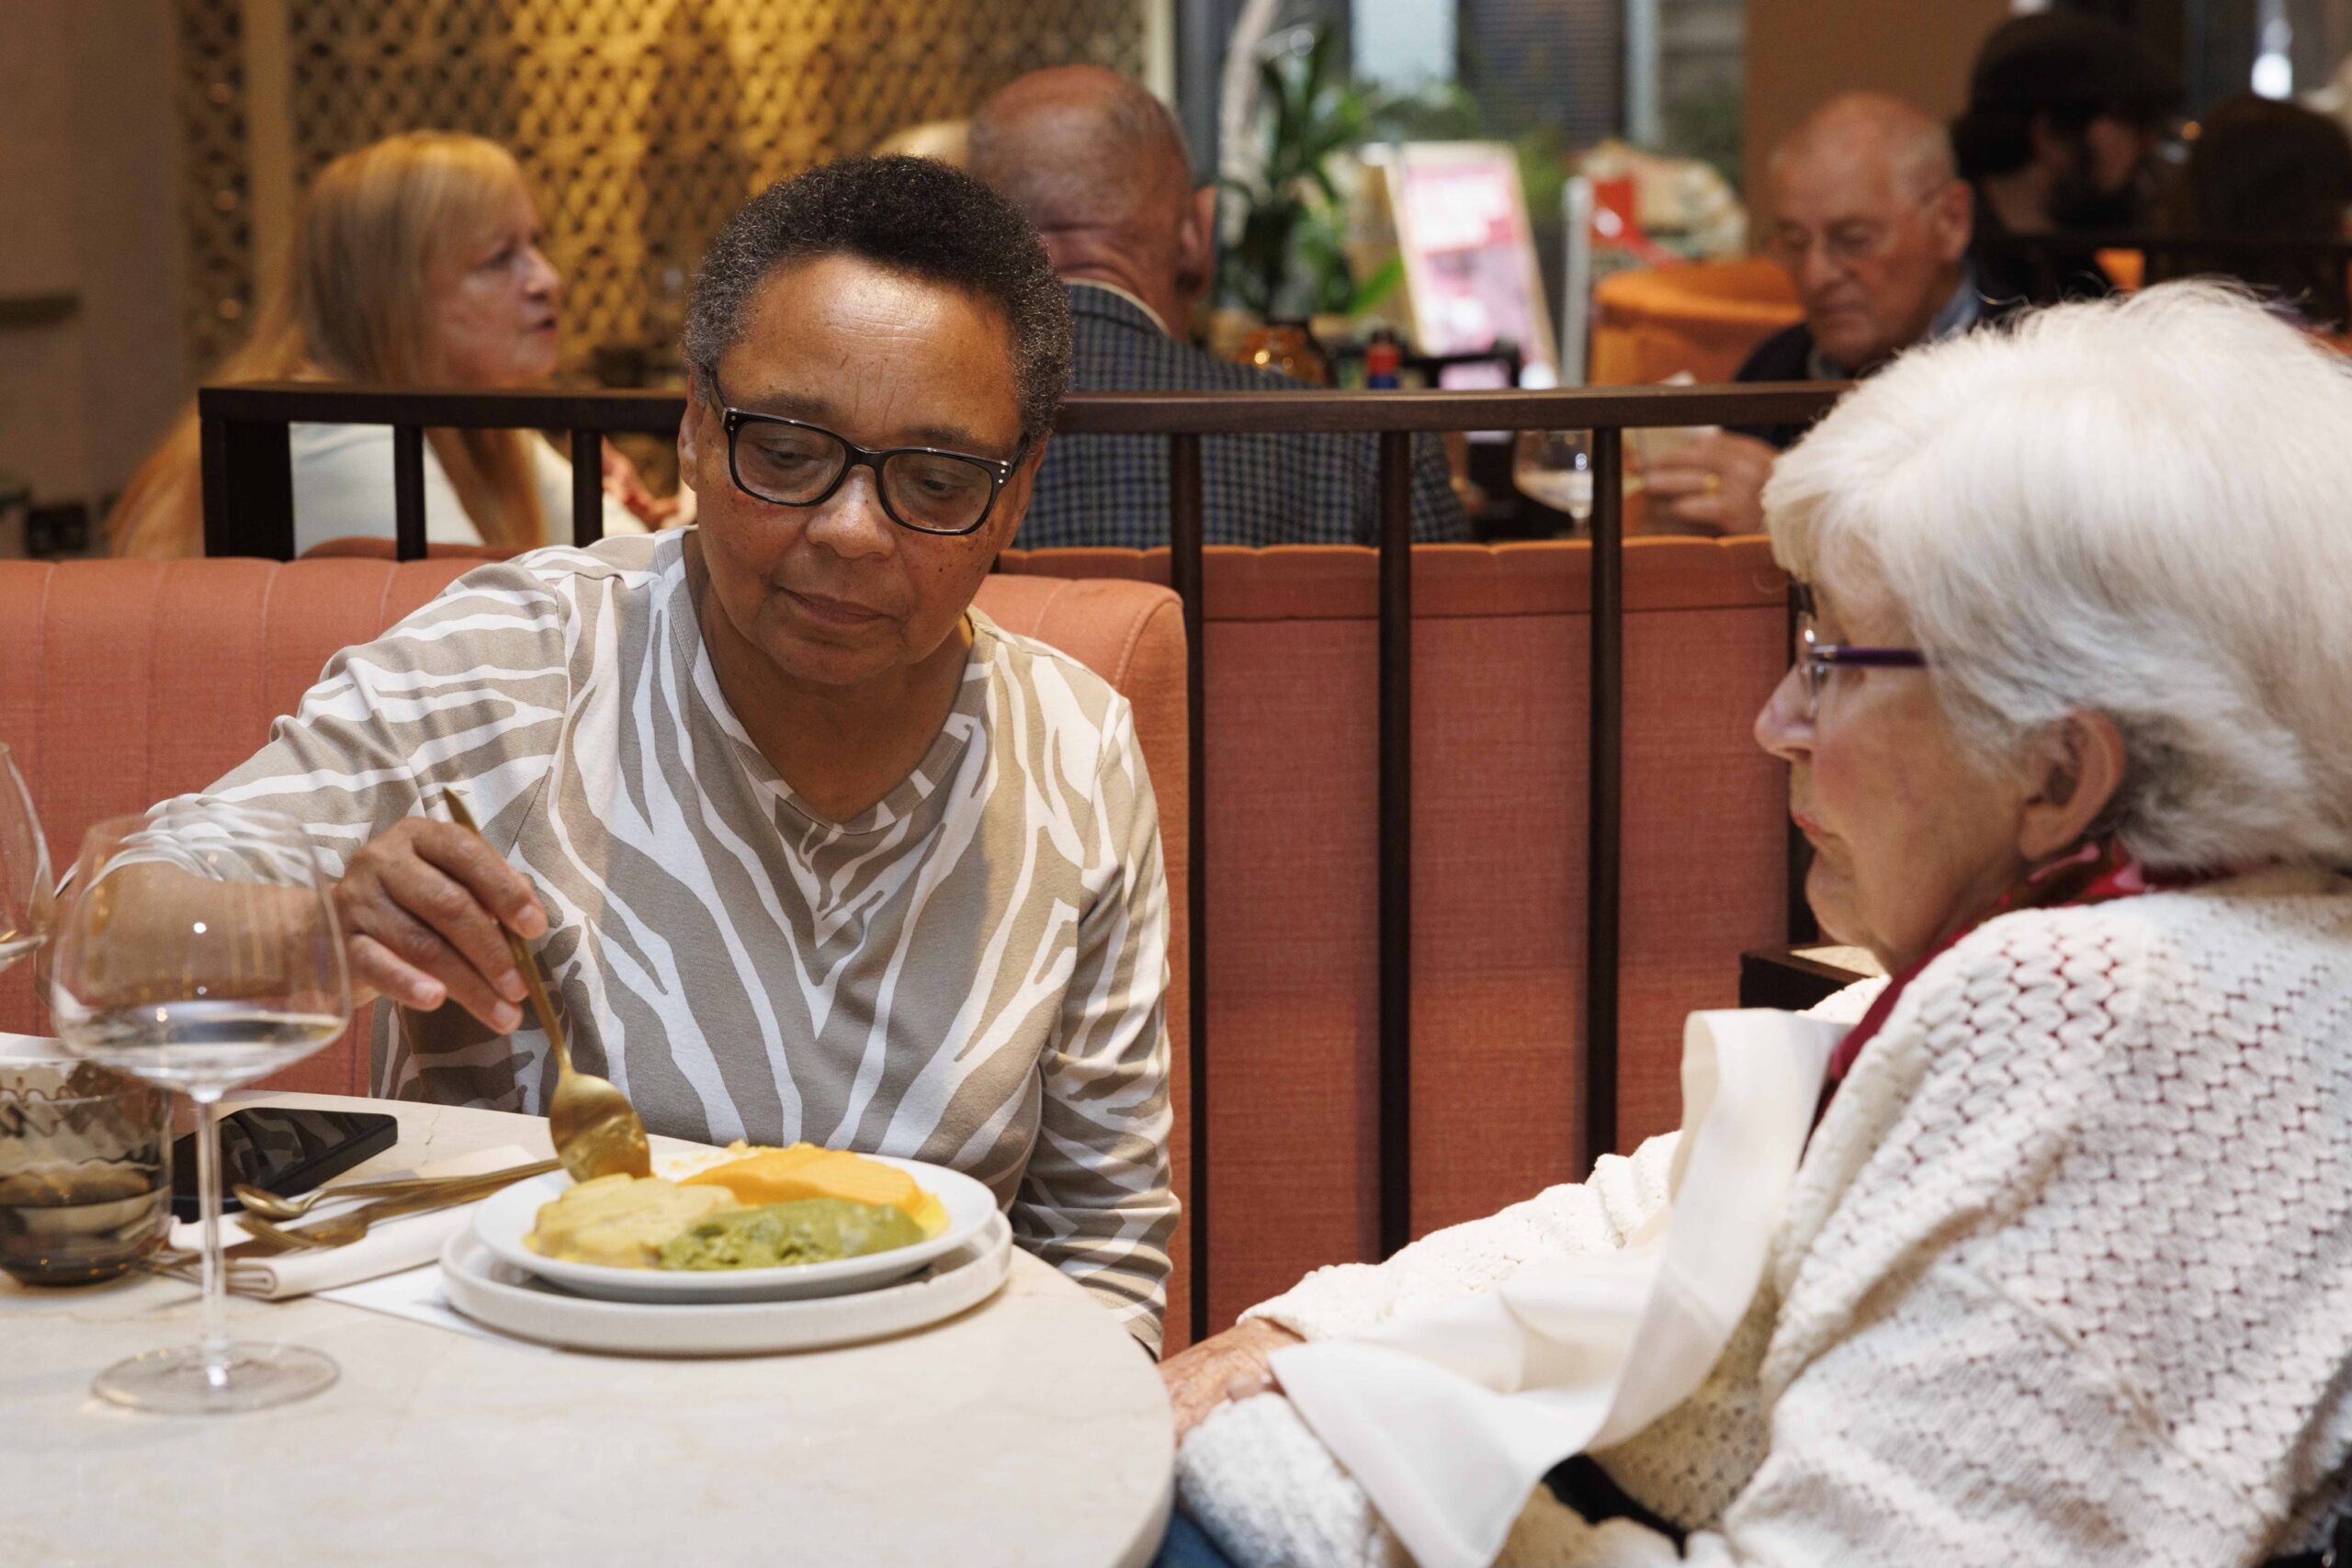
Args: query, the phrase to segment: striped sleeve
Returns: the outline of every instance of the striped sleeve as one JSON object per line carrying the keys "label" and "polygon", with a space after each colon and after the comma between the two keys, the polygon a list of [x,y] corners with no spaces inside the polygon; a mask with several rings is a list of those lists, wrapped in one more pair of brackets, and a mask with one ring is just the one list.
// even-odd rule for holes
{"label": "striped sleeve", "polygon": [[1172,1122],[1168,1088],[1170,1052],[1163,1009],[1168,978],[1166,896],[1155,802],[1127,704],[1115,698],[1108,716],[1095,782],[1097,805],[1084,879],[1091,899],[1080,916],[1075,964],[1042,1066],[1043,1099],[1038,1136],[1010,1214],[1020,1243],[1093,1292],[1148,1349],[1159,1349],[1170,1264],[1168,1247],[1178,1216],[1167,1154]]}
{"label": "striped sleeve", "polygon": [[567,709],[569,620],[566,601],[524,565],[503,563],[475,570],[376,640],[336,653],[293,716],[277,720],[268,745],[204,792],[210,798],[285,810],[303,823],[332,875],[340,876],[359,847],[420,808],[429,788],[464,784],[470,809],[494,841],[509,841],[548,772]]}

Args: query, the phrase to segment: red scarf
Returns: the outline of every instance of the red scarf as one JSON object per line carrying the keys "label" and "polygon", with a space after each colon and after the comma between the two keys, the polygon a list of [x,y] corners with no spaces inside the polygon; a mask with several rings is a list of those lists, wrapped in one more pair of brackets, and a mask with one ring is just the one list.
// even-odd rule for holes
{"label": "red scarf", "polygon": [[1977,927],[1999,916],[2020,909],[2088,906],[2147,893],[2195,886],[2228,874],[2158,874],[2146,871],[2116,842],[2086,841],[2077,850],[2036,868],[1976,919],[1967,922],[1894,976],[1832,1055],[1815,1118],[1815,1124],[1862,1049],[1878,1033],[1908,984],[1931,962]]}

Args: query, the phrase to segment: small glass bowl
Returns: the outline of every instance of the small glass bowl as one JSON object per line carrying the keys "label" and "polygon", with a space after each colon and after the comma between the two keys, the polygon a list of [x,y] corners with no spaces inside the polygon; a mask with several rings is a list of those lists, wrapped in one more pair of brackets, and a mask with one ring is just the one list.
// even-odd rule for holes
{"label": "small glass bowl", "polygon": [[0,1270],[24,1283],[47,1286],[89,1283],[117,1277],[164,1242],[172,1221],[170,1098],[165,1092],[107,1069],[61,1055],[53,1058],[12,1054],[0,1057]]}

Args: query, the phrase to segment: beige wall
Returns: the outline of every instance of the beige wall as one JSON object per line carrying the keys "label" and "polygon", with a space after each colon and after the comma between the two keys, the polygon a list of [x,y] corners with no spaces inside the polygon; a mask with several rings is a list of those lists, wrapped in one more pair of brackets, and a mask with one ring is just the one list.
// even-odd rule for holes
{"label": "beige wall", "polygon": [[[72,295],[72,315],[46,325],[0,326],[0,465],[31,479],[37,502],[99,501],[120,486],[188,394],[178,314],[177,141],[173,111],[171,0],[6,0],[8,43],[0,55],[0,299]],[[0,554],[17,554],[13,527],[0,538]]]}
{"label": "beige wall", "polygon": [[1743,159],[1746,188],[1760,220],[1765,164],[1773,144],[1816,106],[1840,91],[1863,88],[1888,92],[1947,119],[1963,106],[1969,68],[1980,39],[2010,13],[2009,0],[1747,0]]}

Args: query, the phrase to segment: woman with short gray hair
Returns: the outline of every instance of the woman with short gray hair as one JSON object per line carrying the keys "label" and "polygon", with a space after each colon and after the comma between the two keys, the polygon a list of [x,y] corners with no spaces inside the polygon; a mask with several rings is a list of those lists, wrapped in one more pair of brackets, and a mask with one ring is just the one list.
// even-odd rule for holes
{"label": "woman with short gray hair", "polygon": [[[1810,594],[1796,663],[1756,723],[1759,743],[1792,765],[1792,812],[1815,851],[1806,893],[1827,934],[1871,950],[1891,976],[1821,1010],[1852,1020],[1797,1105],[1815,1118],[1775,1213],[1744,1320],[1714,1339],[1683,1401],[1559,1472],[1471,1552],[1426,1523],[1450,1507],[1350,1457],[1408,1452],[1396,1431],[1358,1432],[1315,1407],[1320,1339],[1386,1345],[1544,1264],[1624,1247],[1694,1202],[1670,1137],[1494,1217],[1425,1239],[1381,1266],[1322,1270],[1164,1369],[1180,1413],[1186,1506],[1244,1561],[1392,1561],[1396,1533],[1457,1547],[1423,1559],[1537,1562],[2250,1564],[2310,1546],[2346,1506],[2352,1414],[2352,369],[2247,299],[2210,286],[2166,285],[2127,301],[2058,307],[2016,327],[1917,350],[1855,391],[1778,465],[1765,501],[1777,555]],[[1505,1395],[1553,1375],[1529,1357]]]}

